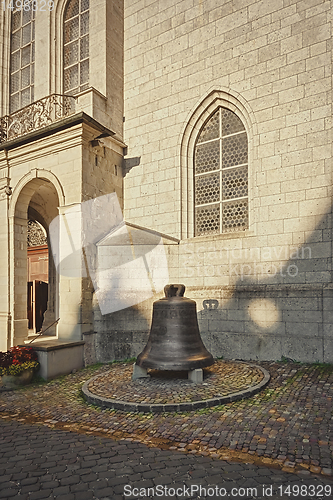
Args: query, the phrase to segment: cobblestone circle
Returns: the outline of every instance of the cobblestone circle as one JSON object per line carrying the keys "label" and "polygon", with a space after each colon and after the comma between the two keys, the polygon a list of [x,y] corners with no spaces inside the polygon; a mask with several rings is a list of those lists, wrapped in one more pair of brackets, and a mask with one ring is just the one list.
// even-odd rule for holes
{"label": "cobblestone circle", "polygon": [[270,377],[267,370],[255,365],[241,362],[217,360],[212,366],[204,369],[204,383],[195,384],[188,380],[186,371],[180,372],[149,370],[150,378],[143,378],[131,381],[133,367],[129,365],[113,365],[108,372],[94,377],[84,385],[83,392],[88,401],[103,407],[115,408],[130,411],[152,411],[156,412],[190,410],[214,406],[253,395],[267,385]]}

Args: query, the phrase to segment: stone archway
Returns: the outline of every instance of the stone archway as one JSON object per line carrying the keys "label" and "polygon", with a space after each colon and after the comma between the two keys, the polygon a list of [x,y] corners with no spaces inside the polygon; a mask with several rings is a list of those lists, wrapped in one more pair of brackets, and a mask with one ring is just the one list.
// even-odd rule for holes
{"label": "stone archway", "polygon": [[[27,227],[29,218],[36,220],[45,228],[47,235],[49,224],[58,214],[58,207],[64,201],[59,199],[59,187],[49,180],[40,172],[40,176],[34,178],[30,175],[19,183],[13,193],[9,215],[11,250],[10,297],[12,324],[11,333],[11,345],[22,344],[28,335],[27,302]],[[43,329],[57,319],[58,307],[58,282],[52,258],[49,251],[49,283],[48,306],[44,316]],[[54,329],[49,333],[56,334],[55,327]]]}

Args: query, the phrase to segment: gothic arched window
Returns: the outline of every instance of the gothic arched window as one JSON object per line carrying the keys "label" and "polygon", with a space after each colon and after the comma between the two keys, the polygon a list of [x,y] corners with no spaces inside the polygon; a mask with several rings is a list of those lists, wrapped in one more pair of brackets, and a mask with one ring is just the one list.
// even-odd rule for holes
{"label": "gothic arched window", "polygon": [[31,9],[19,9],[16,6],[12,13],[11,20],[11,36],[10,40],[11,44],[10,65],[10,114],[34,101],[34,71],[35,49],[35,11],[30,3]]}
{"label": "gothic arched window", "polygon": [[238,116],[232,111],[223,107],[219,107],[202,128],[195,145],[194,158],[194,182],[195,236],[213,234],[225,233],[244,230],[248,228],[248,140],[244,125]]}
{"label": "gothic arched window", "polygon": [[88,88],[89,76],[89,0],[70,0],[65,10],[64,21],[64,93],[76,94]]}

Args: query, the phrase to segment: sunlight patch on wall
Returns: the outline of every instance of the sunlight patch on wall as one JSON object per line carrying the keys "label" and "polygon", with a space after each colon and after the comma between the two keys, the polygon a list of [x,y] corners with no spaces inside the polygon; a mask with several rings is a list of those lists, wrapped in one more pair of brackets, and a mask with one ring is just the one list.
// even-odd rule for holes
{"label": "sunlight patch on wall", "polygon": [[259,326],[263,328],[270,328],[280,320],[280,313],[273,301],[266,299],[256,299],[250,302],[249,309],[249,314],[252,320]]}

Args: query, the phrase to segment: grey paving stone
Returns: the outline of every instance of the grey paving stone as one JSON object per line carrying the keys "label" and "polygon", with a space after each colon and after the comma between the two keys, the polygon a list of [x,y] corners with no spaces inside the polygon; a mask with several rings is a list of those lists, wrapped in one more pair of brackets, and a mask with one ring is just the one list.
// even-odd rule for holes
{"label": "grey paving stone", "polygon": [[4,499],[13,497],[19,494],[19,489],[9,488],[7,488],[0,491],[0,498],[4,498]]}
{"label": "grey paving stone", "polygon": [[136,465],[138,466],[134,466],[133,469],[134,472],[142,472],[140,473],[146,472],[151,470],[151,467],[148,465]]}
{"label": "grey paving stone", "polygon": [[92,468],[96,466],[97,462],[96,460],[88,460],[90,461],[85,461],[83,462],[84,466],[91,469]]}
{"label": "grey paving stone", "polygon": [[98,477],[102,479],[104,478],[109,479],[107,478],[112,478],[116,477],[116,471],[109,471],[109,470],[104,472],[98,473]]}
{"label": "grey paving stone", "polygon": [[45,462],[39,465],[43,469],[49,469],[57,466],[57,462],[53,462],[55,461],[51,462]]}
{"label": "grey paving stone", "polygon": [[154,479],[153,480],[155,485],[169,485],[173,483],[173,478],[170,476],[160,476]]}
{"label": "grey paving stone", "polygon": [[[107,463],[99,465],[98,466],[98,462],[97,461],[97,465],[91,468],[91,471],[94,472],[98,473],[107,471],[108,469],[108,465]],[[87,465],[86,463],[85,465]]]}
{"label": "grey paving stone", "polygon": [[141,473],[141,475],[142,477],[146,479],[155,478],[156,476],[156,470],[148,470]]}
{"label": "grey paving stone", "polygon": [[57,481],[51,481],[43,483],[42,488],[49,489],[53,489],[59,486],[59,482]]}
{"label": "grey paving stone", "polygon": [[40,487],[40,484],[38,483],[34,484],[33,484],[26,486],[22,486],[20,490],[23,494],[25,493],[29,493],[37,491],[39,491]]}
{"label": "grey paving stone", "polygon": [[49,498],[50,494],[51,496],[52,490],[50,489],[46,490],[44,490],[36,492],[30,494],[29,497],[32,500],[36,500]]}
{"label": "grey paving stone", "polygon": [[116,471],[118,475],[133,475],[133,469],[130,467],[120,467],[122,468],[117,468]]}
{"label": "grey paving stone", "polygon": [[[84,476],[93,474],[93,476],[92,477],[97,479],[97,474],[90,469],[91,468],[86,468],[81,464],[79,464],[79,468],[75,470],[79,472],[81,477],[85,477]],[[91,480],[93,480],[92,478]]]}
{"label": "grey paving stone", "polygon": [[94,498],[94,494],[93,491],[82,491],[78,493],[76,493],[74,494],[75,500],[90,500]]}
{"label": "grey paving stone", "polygon": [[[111,488],[113,487],[109,487],[99,491],[99,495],[98,500],[102,500],[104,497],[112,499],[112,500],[116,498],[114,495],[115,489]],[[120,492],[124,491],[120,488],[120,489],[119,493]],[[118,498],[120,498],[123,500],[123,498],[122,496]],[[81,500],[80,498],[79,500]]]}
{"label": "grey paving stone", "polygon": [[57,465],[57,466],[49,468],[48,471],[51,474],[56,474],[59,476],[57,477],[62,477],[61,474],[65,474],[68,475],[68,473],[66,471],[66,466],[64,465],[60,465],[62,466]]}
{"label": "grey paving stone", "polygon": [[70,490],[69,486],[59,486],[61,487],[54,488],[53,491],[53,495],[57,497],[65,495],[69,493],[70,491]]}
{"label": "grey paving stone", "polygon": [[9,482],[12,479],[13,475],[11,474],[7,474],[0,477],[0,488],[4,488],[6,487],[5,484]]}
{"label": "grey paving stone", "polygon": [[128,477],[116,477],[108,480],[108,484],[111,486],[115,486],[121,484],[128,484],[129,482],[129,481]]}
{"label": "grey paving stone", "polygon": [[82,481],[86,483],[91,483],[92,481],[96,481],[98,479],[98,475],[95,473],[91,473],[89,474],[85,474],[80,476],[81,480]]}
{"label": "grey paving stone", "polygon": [[105,479],[99,479],[97,480],[92,482],[88,484],[90,490],[96,491],[97,496],[99,494],[98,491],[99,490],[108,487],[108,481]]}

